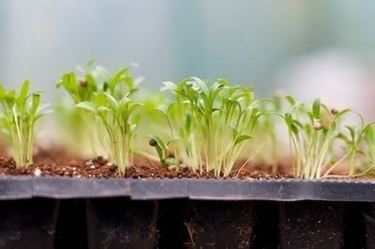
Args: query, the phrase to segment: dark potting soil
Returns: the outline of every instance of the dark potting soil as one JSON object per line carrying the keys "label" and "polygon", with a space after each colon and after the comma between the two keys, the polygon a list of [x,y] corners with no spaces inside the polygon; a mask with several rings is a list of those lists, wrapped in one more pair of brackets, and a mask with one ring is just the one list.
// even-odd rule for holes
{"label": "dark potting soil", "polygon": [[88,200],[87,219],[88,241],[90,249],[111,248],[135,248],[154,249],[157,245],[159,237],[159,232],[157,227],[158,215],[158,202],[154,201],[132,201],[122,198],[113,198],[109,199]]}
{"label": "dark potting soil", "polygon": [[201,248],[236,248],[240,249],[249,248],[253,248],[255,237],[255,226],[257,217],[254,204],[249,202],[231,202],[209,201],[205,202],[199,201],[194,201],[189,204],[184,224],[186,228],[187,238],[184,243],[187,247],[192,249]]}
{"label": "dark potting soil", "polygon": [[[100,157],[90,160],[85,160],[78,157],[67,154],[64,150],[58,150],[46,151],[40,150],[34,159],[35,163],[27,168],[17,168],[14,161],[11,157],[5,156],[0,156],[0,175],[26,175],[49,176],[64,176],[80,178],[116,178],[121,177],[118,173],[115,165]],[[132,166],[126,170],[125,178],[215,178],[214,172],[205,172],[201,173],[193,171],[191,168],[182,166],[178,169],[179,170],[163,167],[156,161],[142,157],[135,158]],[[274,178],[291,177],[291,173],[285,170],[285,166],[281,165],[279,173],[272,174],[272,166],[262,163],[255,164],[251,163],[247,163],[243,166],[243,162],[238,162],[229,177],[230,178],[235,177],[240,179],[253,178]]]}
{"label": "dark potting soil", "polygon": [[298,249],[302,248],[311,249],[342,249],[345,243],[345,230],[346,230],[349,206],[342,203],[319,202],[305,201],[306,202],[284,203],[280,203],[280,214],[279,231],[280,249]]}

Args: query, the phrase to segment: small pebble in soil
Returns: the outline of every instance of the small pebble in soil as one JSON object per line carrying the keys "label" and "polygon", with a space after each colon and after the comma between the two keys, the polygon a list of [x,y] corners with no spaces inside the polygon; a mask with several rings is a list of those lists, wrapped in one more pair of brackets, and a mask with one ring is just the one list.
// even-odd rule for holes
{"label": "small pebble in soil", "polygon": [[36,168],[33,173],[35,177],[36,176],[38,177],[41,176],[42,172],[39,168],[38,168]]}
{"label": "small pebble in soil", "polygon": [[91,169],[95,169],[95,166],[93,165],[90,166]]}
{"label": "small pebble in soil", "polygon": [[93,165],[93,164],[92,160],[89,160],[85,162],[86,167],[87,166],[89,166]]}

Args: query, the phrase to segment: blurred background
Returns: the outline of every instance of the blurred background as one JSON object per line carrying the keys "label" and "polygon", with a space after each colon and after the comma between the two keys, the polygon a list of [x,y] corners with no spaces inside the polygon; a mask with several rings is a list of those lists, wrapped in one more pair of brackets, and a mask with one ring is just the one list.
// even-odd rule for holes
{"label": "blurred background", "polygon": [[260,96],[269,95],[279,88],[303,99],[311,99],[318,96],[338,107],[348,106],[366,114],[367,119],[375,119],[374,101],[375,85],[375,38],[374,21],[375,1],[330,0],[301,1],[297,0],[265,1],[247,0],[226,1],[222,0],[191,0],[187,1],[165,0],[105,0],[67,0],[61,1],[39,0],[0,0],[0,81],[11,87],[18,86],[23,79],[31,79],[35,90],[44,90],[47,101],[52,101],[62,93],[55,89],[55,84],[63,71],[74,69],[77,64],[84,64],[91,59],[112,70],[120,66],[137,62],[136,74],[147,77],[146,87],[158,89],[162,81],[170,80],[175,81],[183,77],[192,75],[212,79],[223,76],[235,82],[252,84]]}

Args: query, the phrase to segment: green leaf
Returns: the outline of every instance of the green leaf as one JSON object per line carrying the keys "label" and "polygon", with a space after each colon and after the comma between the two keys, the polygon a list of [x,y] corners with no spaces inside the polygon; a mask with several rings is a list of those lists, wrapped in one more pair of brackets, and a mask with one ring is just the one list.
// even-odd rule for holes
{"label": "green leaf", "polygon": [[26,103],[28,96],[30,84],[31,83],[27,80],[25,80],[22,85],[20,91],[19,95],[17,99],[18,106],[20,111],[24,111],[26,107]]}
{"label": "green leaf", "polygon": [[320,110],[321,106],[320,99],[315,99],[312,106],[312,114],[314,119],[320,119]]}
{"label": "green leaf", "polygon": [[354,128],[350,126],[345,126],[346,129],[348,129],[351,137],[351,140],[354,142],[356,138],[356,136]]}
{"label": "green leaf", "polygon": [[106,96],[105,97],[110,104],[113,109],[117,109],[119,105],[117,101],[113,96],[106,92],[102,92],[100,95]]}
{"label": "green leaf", "polygon": [[114,73],[111,81],[112,83],[116,83],[120,81],[124,76],[128,75],[128,73],[129,69],[126,67],[118,69],[115,73]]}
{"label": "green leaf", "polygon": [[158,136],[150,136],[149,138],[154,140],[156,143],[155,145],[151,145],[155,147],[156,146],[158,146],[162,148],[167,148],[167,147],[160,137]]}
{"label": "green leaf", "polygon": [[192,119],[191,115],[190,114],[186,114],[185,125],[184,124],[185,131],[189,132],[191,131]]}
{"label": "green leaf", "polygon": [[105,106],[99,106],[97,109],[97,111],[102,112],[111,112],[113,111],[109,108]]}
{"label": "green leaf", "polygon": [[176,159],[171,157],[165,159],[165,164],[168,166],[179,166],[180,162]]}
{"label": "green leaf", "polygon": [[247,135],[242,135],[238,136],[235,140],[234,145],[236,145],[246,140],[248,140],[252,138],[251,136]]}
{"label": "green leaf", "polygon": [[292,123],[290,127],[291,130],[293,134],[295,134],[297,136],[299,132],[299,129],[295,123]]}
{"label": "green leaf", "polygon": [[95,112],[93,113],[97,112],[97,110],[96,105],[91,102],[85,101],[86,102],[81,102],[76,105],[76,108],[83,109],[88,110],[86,111]]}
{"label": "green leaf", "polygon": [[97,82],[95,78],[92,74],[86,74],[86,76],[85,76],[88,86],[89,89],[92,90],[96,91],[97,89]]}
{"label": "green leaf", "polygon": [[22,85],[20,90],[19,99],[24,100],[22,101],[26,101],[26,99],[28,95],[30,84],[31,83],[27,80],[25,80]]}
{"label": "green leaf", "polygon": [[336,118],[340,117],[351,111],[351,109],[345,109],[341,111],[336,114]]}
{"label": "green leaf", "polygon": [[36,113],[40,104],[41,97],[40,94],[35,94],[35,92],[32,96],[32,106],[31,111],[32,113]]}
{"label": "green leaf", "polygon": [[160,138],[161,137],[156,136],[152,136],[150,139],[149,144],[150,146],[155,147],[155,149],[158,155],[160,162],[163,166],[166,166],[166,164],[165,160],[168,153],[168,148],[165,144]]}
{"label": "green leaf", "polygon": [[204,94],[208,95],[209,93],[209,89],[206,83],[207,82],[205,82],[202,80],[196,77],[192,77],[192,79]]}
{"label": "green leaf", "polygon": [[297,102],[292,96],[288,95],[287,97],[286,95],[286,98],[288,102],[291,106],[294,106]]}

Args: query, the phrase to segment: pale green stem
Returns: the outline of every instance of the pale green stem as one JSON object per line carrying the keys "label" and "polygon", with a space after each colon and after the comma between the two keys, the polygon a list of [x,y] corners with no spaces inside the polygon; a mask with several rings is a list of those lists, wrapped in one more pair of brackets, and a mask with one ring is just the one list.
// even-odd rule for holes
{"label": "pale green stem", "polygon": [[351,153],[347,153],[338,160],[325,171],[322,177],[326,177],[340,164],[347,159],[347,158],[350,154]]}

